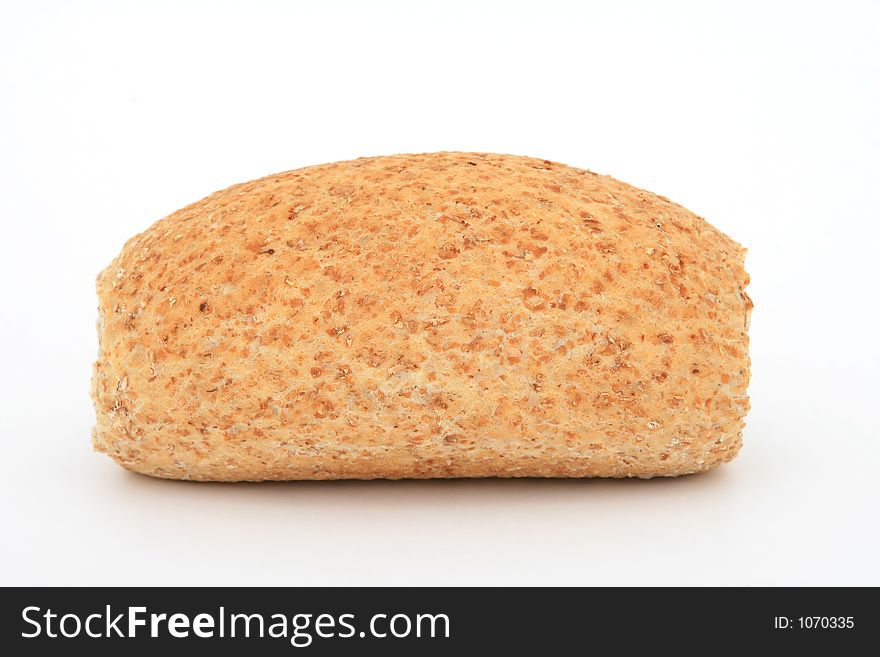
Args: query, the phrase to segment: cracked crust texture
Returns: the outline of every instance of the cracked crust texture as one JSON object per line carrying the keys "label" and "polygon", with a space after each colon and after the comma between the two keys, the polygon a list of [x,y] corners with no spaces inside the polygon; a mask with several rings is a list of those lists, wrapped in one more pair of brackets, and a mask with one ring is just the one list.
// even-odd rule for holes
{"label": "cracked crust texture", "polygon": [[347,478],[671,476],[707,470],[736,456],[748,407],[748,277],[743,268],[744,249],[701,218],[665,198],[591,172],[540,159],[480,153],[433,153],[367,158],[300,169],[229,187],[166,217],[126,243],[121,253],[98,277],[100,349],[91,387],[97,415],[92,444],[128,469],[158,477],[225,481]]}

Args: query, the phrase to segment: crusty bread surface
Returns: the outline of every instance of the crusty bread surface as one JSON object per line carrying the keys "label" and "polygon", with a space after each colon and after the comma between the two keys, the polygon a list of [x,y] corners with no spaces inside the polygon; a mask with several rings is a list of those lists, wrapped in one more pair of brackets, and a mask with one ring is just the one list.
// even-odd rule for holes
{"label": "crusty bread surface", "polygon": [[540,159],[479,153],[434,153],[367,158],[300,169],[233,186],[169,215],[132,239],[98,278],[100,348],[91,386],[97,417],[93,446],[130,470],[165,478],[223,481],[352,478],[672,476],[707,470],[736,456],[747,411],[749,299],[742,247],[698,216],[666,199],[605,176]]}

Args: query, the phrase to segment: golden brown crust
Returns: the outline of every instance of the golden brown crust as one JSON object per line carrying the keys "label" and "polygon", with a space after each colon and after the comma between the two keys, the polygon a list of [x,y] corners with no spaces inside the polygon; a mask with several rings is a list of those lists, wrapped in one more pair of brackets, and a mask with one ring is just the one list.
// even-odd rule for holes
{"label": "golden brown crust", "polygon": [[100,351],[92,386],[97,415],[93,445],[130,470],[162,477],[201,480],[526,476],[574,477],[679,475],[708,469],[736,455],[748,406],[748,301],[742,247],[700,218],[664,198],[604,176],[539,159],[478,153],[436,153],[368,158],[301,169],[230,187],[164,218],[130,241],[98,278]]}

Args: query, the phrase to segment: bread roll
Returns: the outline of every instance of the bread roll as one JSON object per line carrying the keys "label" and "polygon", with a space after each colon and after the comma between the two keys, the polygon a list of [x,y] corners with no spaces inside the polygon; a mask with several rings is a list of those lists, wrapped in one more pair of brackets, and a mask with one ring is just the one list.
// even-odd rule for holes
{"label": "bread roll", "polygon": [[480,153],[433,153],[369,158],[304,168],[229,187],[166,217],[126,243],[121,253],[98,277],[100,353],[94,368],[92,392],[97,414],[93,445],[130,470],[165,478],[217,481],[357,478],[671,476],[707,470],[736,456],[747,410],[749,302],[743,248],[701,218],[665,198],[591,172],[540,159]]}

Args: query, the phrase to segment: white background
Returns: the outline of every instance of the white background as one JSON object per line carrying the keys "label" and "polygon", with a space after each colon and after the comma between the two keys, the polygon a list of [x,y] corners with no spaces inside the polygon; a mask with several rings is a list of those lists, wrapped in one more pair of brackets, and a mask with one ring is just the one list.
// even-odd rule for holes
{"label": "white background", "polygon": [[[0,341],[2,356],[0,584],[609,584],[880,584],[878,272],[880,253],[880,2],[610,2],[460,3],[443,3],[3,2],[0,11]],[[436,150],[474,150],[533,155],[599,171],[670,197],[713,222],[750,249],[753,379],[744,450],[733,463],[706,475],[670,480],[355,482],[222,485],[167,482],[130,474],[90,448],[89,370],[96,355],[94,278],[131,235],[179,207],[230,184],[282,170],[359,156]]]}

